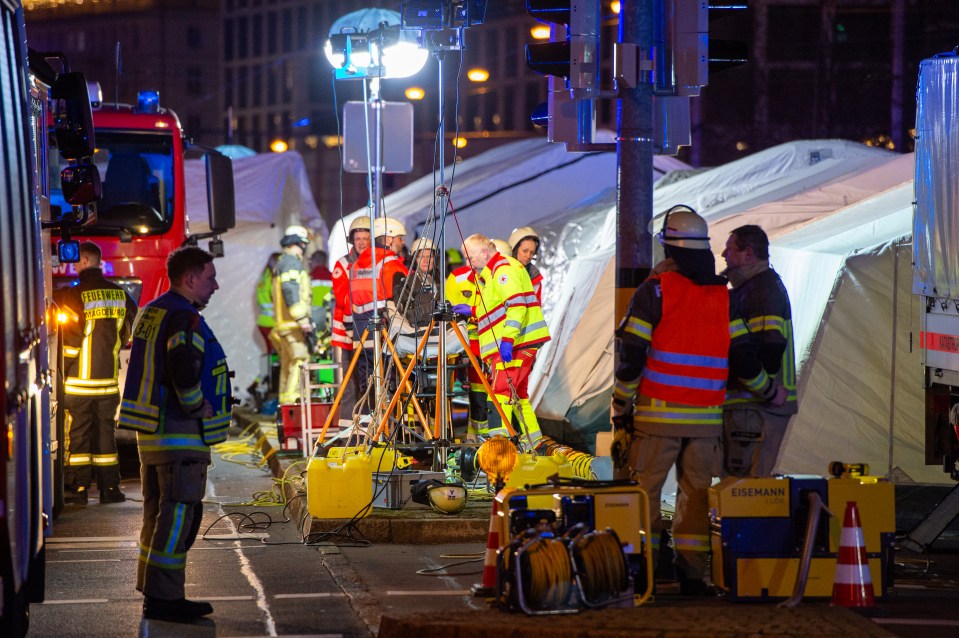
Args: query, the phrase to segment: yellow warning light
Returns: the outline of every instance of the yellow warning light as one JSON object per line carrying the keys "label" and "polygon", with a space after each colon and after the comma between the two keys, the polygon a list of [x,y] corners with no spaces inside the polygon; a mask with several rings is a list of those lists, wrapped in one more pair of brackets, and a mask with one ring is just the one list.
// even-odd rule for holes
{"label": "yellow warning light", "polygon": [[278,138],[271,142],[270,147],[271,150],[276,153],[282,153],[288,151],[288,145],[286,141]]}
{"label": "yellow warning light", "polygon": [[68,314],[62,311],[57,311],[56,316],[57,323],[62,325],[68,322]]}
{"label": "yellow warning light", "polygon": [[619,0],[613,0],[610,5],[611,11],[615,14],[619,14],[621,9],[621,4]]}
{"label": "yellow warning light", "polygon": [[408,87],[405,92],[405,96],[410,100],[422,100],[425,96],[425,92],[423,88],[417,87]]}
{"label": "yellow warning light", "polygon": [[548,40],[550,37],[550,27],[547,25],[540,24],[531,28],[530,33],[532,38],[536,40]]}
{"label": "yellow warning light", "polygon": [[468,143],[467,139],[462,137],[455,137],[453,140],[453,144],[455,148],[460,149],[465,147]]}
{"label": "yellow warning light", "polygon": [[467,76],[469,80],[475,83],[480,83],[484,82],[488,80],[490,75],[486,69],[480,68],[474,68],[467,71]]}

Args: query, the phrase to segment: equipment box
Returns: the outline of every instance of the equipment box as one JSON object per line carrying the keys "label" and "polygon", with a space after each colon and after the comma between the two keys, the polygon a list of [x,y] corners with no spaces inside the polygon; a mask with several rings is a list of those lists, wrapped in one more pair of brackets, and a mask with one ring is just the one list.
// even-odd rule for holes
{"label": "equipment box", "polygon": [[798,574],[810,508],[809,495],[814,492],[838,518],[832,519],[826,512],[821,512],[814,539],[810,566],[804,592],[807,597],[828,597],[832,595],[843,515],[848,501],[856,501],[860,514],[869,569],[877,597],[884,598],[892,584],[895,525],[893,484],[884,481],[849,479],[827,479],[811,476],[783,476],[779,477],[742,479],[728,478],[711,488],[709,494],[713,583],[726,591],[730,600],[766,601],[791,597]]}
{"label": "equipment box", "polygon": [[[277,434],[280,445],[283,449],[302,448],[302,430],[304,426],[301,422],[301,403],[279,405],[278,411]],[[312,434],[317,437],[330,412],[331,403],[324,403],[314,402],[310,404],[312,427]],[[339,408],[332,421],[328,432],[336,434],[339,430]]]}
{"label": "equipment box", "polygon": [[444,472],[434,472],[403,470],[398,469],[391,472],[372,473],[373,498],[373,507],[393,509],[400,509],[406,505],[414,507],[429,507],[414,502],[410,499],[412,486],[419,482],[434,479],[442,482],[446,479]]}

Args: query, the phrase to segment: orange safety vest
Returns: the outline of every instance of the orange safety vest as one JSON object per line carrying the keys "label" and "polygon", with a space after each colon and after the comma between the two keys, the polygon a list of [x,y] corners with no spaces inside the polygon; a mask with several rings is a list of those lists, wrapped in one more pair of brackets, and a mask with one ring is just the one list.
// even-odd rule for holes
{"label": "orange safety vest", "polygon": [[400,272],[404,275],[409,273],[400,258],[393,252],[380,246],[375,246],[376,274],[376,279],[372,279],[373,269],[373,255],[370,248],[364,251],[350,267],[350,295],[354,319],[358,315],[371,313],[374,309],[374,284],[377,309],[385,309],[387,300],[393,297],[392,285],[395,273]]}
{"label": "orange safety vest", "polygon": [[350,291],[349,272],[351,265],[358,255],[352,249],[348,254],[342,257],[336,262],[332,275],[332,284],[334,300],[334,311],[331,335],[331,345],[345,350],[352,350],[353,346],[352,339],[352,303],[350,297]]}
{"label": "orange safety vest", "polygon": [[678,272],[666,272],[658,276],[661,284],[662,318],[653,330],[651,344],[639,388],[639,393],[652,398],[692,406],[715,406],[723,404],[728,373],[729,327],[729,299],[726,287],[718,285],[699,286]]}

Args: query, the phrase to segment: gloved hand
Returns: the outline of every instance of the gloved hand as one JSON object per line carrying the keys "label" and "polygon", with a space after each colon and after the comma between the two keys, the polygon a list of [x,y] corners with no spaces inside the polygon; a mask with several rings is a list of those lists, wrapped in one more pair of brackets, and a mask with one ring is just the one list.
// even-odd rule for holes
{"label": "gloved hand", "polygon": [[513,343],[506,341],[501,341],[499,348],[500,357],[504,363],[510,363],[513,358]]}
{"label": "gloved hand", "polygon": [[629,452],[632,441],[632,429],[614,429],[613,439],[610,450],[613,466],[615,470],[628,470],[629,464]]}
{"label": "gloved hand", "polygon": [[458,315],[471,316],[472,314],[472,309],[470,305],[466,304],[457,304],[452,307],[453,313]]}
{"label": "gloved hand", "polygon": [[611,400],[610,415],[610,421],[615,431],[623,430],[632,432],[633,410],[633,405],[622,400],[614,396]]}
{"label": "gloved hand", "polygon": [[788,396],[788,392],[786,388],[781,384],[777,384],[776,389],[775,395],[770,399],[770,403],[775,407],[782,407],[786,403]]}

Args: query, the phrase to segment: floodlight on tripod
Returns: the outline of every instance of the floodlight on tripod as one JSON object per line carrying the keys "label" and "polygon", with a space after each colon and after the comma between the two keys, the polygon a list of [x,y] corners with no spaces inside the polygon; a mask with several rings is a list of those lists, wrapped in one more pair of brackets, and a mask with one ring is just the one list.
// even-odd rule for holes
{"label": "floodlight on tripod", "polygon": [[484,23],[488,0],[405,0],[402,4],[401,10],[403,30],[440,30],[452,28],[463,28]]}
{"label": "floodlight on tripod", "polygon": [[404,78],[416,74],[425,64],[429,53],[419,48],[414,35],[400,29],[400,15],[396,12],[383,9],[363,9],[343,16],[332,25],[325,47],[326,57],[335,70],[335,79],[392,78]]}

